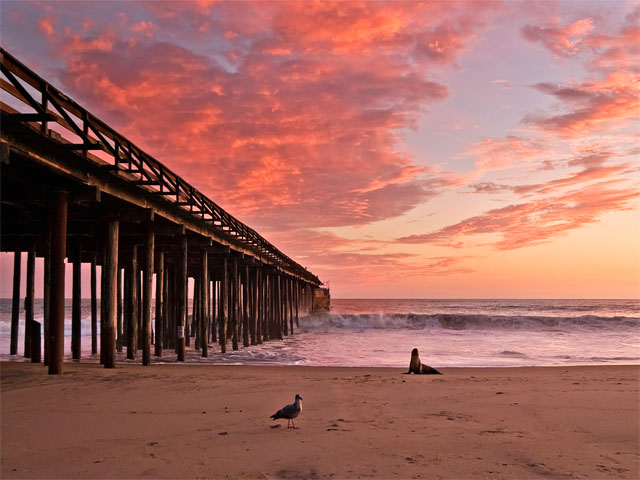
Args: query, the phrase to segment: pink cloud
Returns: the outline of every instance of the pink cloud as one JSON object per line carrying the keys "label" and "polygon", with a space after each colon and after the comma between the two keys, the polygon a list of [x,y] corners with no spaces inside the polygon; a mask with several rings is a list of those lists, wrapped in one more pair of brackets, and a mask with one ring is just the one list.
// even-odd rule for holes
{"label": "pink cloud", "polygon": [[538,42],[548,49],[556,55],[565,58],[575,56],[580,52],[584,37],[595,28],[591,18],[583,18],[564,26],[557,25],[544,27],[533,25],[525,25],[522,29],[522,33],[525,39],[531,42]]}
{"label": "pink cloud", "polygon": [[155,35],[155,27],[152,22],[145,21],[141,21],[130,28],[134,32],[145,36],[151,38]]}
{"label": "pink cloud", "polygon": [[567,112],[553,115],[529,114],[524,117],[523,122],[537,126],[544,130],[567,136],[583,135],[585,131],[604,130],[610,130],[620,126],[640,115],[640,102],[638,98],[638,81],[640,76],[623,72],[612,72],[603,81],[590,81],[568,86],[546,83],[538,84],[533,87],[544,93],[554,96],[560,102],[559,107]]}
{"label": "pink cloud", "polygon": [[480,176],[488,172],[516,167],[520,167],[529,166],[536,162],[541,155],[546,152],[546,148],[539,140],[520,137],[514,135],[510,135],[502,139],[485,139],[470,146],[464,154],[465,155],[476,157],[477,159],[475,163],[476,169],[474,176]]}
{"label": "pink cloud", "polygon": [[481,182],[470,185],[475,193],[485,193],[492,194],[510,192],[526,196],[554,193],[562,189],[596,181],[607,180],[611,182],[625,180],[625,176],[632,172],[633,166],[629,163],[605,164],[612,158],[621,156],[626,157],[631,153],[616,154],[603,148],[599,150],[588,148],[584,150],[582,155],[577,156],[566,162],[566,167],[582,167],[578,172],[537,184],[515,185],[500,184],[492,182]]}
{"label": "pink cloud", "polygon": [[49,40],[53,40],[56,34],[55,27],[54,27],[57,22],[57,19],[52,17],[46,17],[38,20],[38,28]]}
{"label": "pink cloud", "polygon": [[576,228],[598,222],[603,215],[612,211],[630,210],[638,206],[633,204],[640,196],[640,191],[636,188],[611,188],[615,181],[601,183],[553,197],[546,197],[523,203],[491,210],[480,215],[469,218],[431,233],[403,237],[395,240],[399,243],[432,243],[460,241],[470,236],[482,234],[493,234],[499,237],[493,244],[497,249],[508,250],[526,247],[548,242],[554,238]]}
{"label": "pink cloud", "polygon": [[561,112],[549,115],[539,113],[526,115],[523,121],[547,131],[567,136],[583,135],[587,131],[610,130],[621,127],[640,114],[639,88],[640,74],[638,67],[640,60],[640,28],[638,24],[640,8],[635,7],[616,31],[607,32],[604,26],[596,25],[592,19],[582,19],[564,27],[548,27],[526,26],[523,30],[524,37],[531,42],[539,42],[555,54],[567,58],[580,55],[585,58],[585,66],[598,76],[584,81],[569,84],[539,83],[533,86],[543,93],[554,96],[559,102],[555,110]]}
{"label": "pink cloud", "polygon": [[[413,127],[426,105],[448,98],[448,89],[431,78],[429,65],[452,65],[481,22],[480,8],[443,8],[440,4],[427,5],[327,2],[241,5],[258,14],[245,24],[236,19],[238,4],[226,3],[181,8],[164,2],[158,5],[145,5],[156,16],[152,23],[145,20],[127,28],[143,34],[139,41],[129,42],[125,24],[121,33],[111,27],[97,25],[91,36],[68,31],[61,45],[67,65],[59,74],[67,90],[160,160],[193,182],[197,187],[247,222],[259,220],[276,228],[287,226],[330,226],[363,224],[400,215],[438,193],[451,180],[413,163],[409,157],[396,151],[402,129]],[[210,34],[220,39],[218,55],[204,56],[181,46],[145,38],[155,21],[176,35],[187,25],[200,26],[207,18],[211,23]],[[425,54],[425,32],[439,52]]]}

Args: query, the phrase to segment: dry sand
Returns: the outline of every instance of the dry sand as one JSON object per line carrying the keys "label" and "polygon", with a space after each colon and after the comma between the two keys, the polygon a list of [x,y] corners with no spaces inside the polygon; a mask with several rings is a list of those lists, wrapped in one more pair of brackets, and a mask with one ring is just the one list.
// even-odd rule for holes
{"label": "dry sand", "polygon": [[[48,376],[44,366],[18,363],[1,364],[1,478],[485,478],[496,479],[547,478],[639,478],[639,366],[466,369],[443,369],[443,376],[402,375],[403,369],[170,365],[126,365],[108,371],[95,364],[66,364],[64,376]],[[298,429],[287,429],[285,420],[278,429],[268,417],[286,403],[291,403],[296,393],[303,395],[303,412],[296,422]]]}

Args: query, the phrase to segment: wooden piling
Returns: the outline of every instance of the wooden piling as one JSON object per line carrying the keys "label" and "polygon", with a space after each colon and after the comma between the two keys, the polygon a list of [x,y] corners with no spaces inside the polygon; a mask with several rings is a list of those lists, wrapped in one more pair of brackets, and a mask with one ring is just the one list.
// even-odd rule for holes
{"label": "wooden piling", "polygon": [[94,249],[94,254],[91,263],[91,354],[96,355],[98,351],[97,348],[97,266],[97,254]]}
{"label": "wooden piling", "polygon": [[122,270],[118,264],[116,279],[117,297],[117,308],[116,331],[117,340],[116,341],[116,348],[118,352],[122,352],[124,347],[125,339],[123,327],[123,316],[124,312],[123,303],[123,291]]}
{"label": "wooden piling", "polygon": [[48,374],[61,374],[63,369],[64,323],[65,274],[65,266],[64,261],[66,253],[67,216],[68,192],[60,191],[55,193],[53,216],[52,220],[51,253],[51,283],[50,314],[49,363]]}
{"label": "wooden piling", "polygon": [[73,265],[72,290],[72,338],[71,342],[72,358],[75,360],[79,360],[81,355],[81,288],[82,284],[81,275],[81,261],[82,249],[80,243],[77,243],[74,254]]}
{"label": "wooden piling", "polygon": [[25,312],[25,327],[24,350],[24,357],[30,358],[31,354],[31,323],[34,319],[34,287],[35,265],[35,246],[31,246],[28,252],[27,263],[26,281]]}
{"label": "wooden piling", "polygon": [[288,297],[287,286],[287,279],[284,275],[280,277],[281,287],[280,311],[281,313],[284,333],[285,337],[289,335],[288,318],[287,299]]}
{"label": "wooden piling", "polygon": [[[106,345],[106,308],[107,295],[106,291],[107,283],[107,271],[106,267],[107,263],[107,250],[108,246],[105,240],[101,245],[101,256],[102,260],[101,269],[101,281],[100,296],[101,300],[100,305],[100,323],[99,327],[100,331],[100,364],[104,365],[105,361]],[[106,227],[108,234],[108,223]]]}
{"label": "wooden piling", "polygon": [[200,282],[201,288],[201,315],[200,321],[201,327],[200,340],[202,352],[201,353],[202,357],[208,357],[209,322],[208,308],[209,302],[209,280],[208,253],[205,247],[202,249],[201,268],[201,278]]}
{"label": "wooden piling", "polygon": [[248,265],[245,265],[242,286],[242,317],[243,325],[242,330],[243,346],[246,347],[250,346],[249,339],[249,269]]}
{"label": "wooden piling", "polygon": [[185,362],[185,333],[186,317],[187,279],[188,258],[187,243],[187,236],[183,235],[181,239],[180,257],[179,264],[179,269],[177,281],[178,290],[177,301],[178,312],[177,321],[177,337],[176,341],[177,353],[177,361]]}
{"label": "wooden piling", "polygon": [[217,307],[218,303],[217,298],[218,293],[217,288],[217,278],[216,271],[213,267],[211,270],[211,298],[210,325],[210,342],[215,343],[217,342]]}
{"label": "wooden piling", "polygon": [[151,225],[147,226],[145,241],[145,260],[143,276],[143,321],[142,344],[142,364],[147,367],[151,362],[151,336],[152,332],[151,317],[152,283],[154,264],[154,232]]}
{"label": "wooden piling", "polygon": [[21,265],[21,252],[17,250],[14,254],[13,285],[12,298],[11,334],[10,341],[10,355],[17,355],[18,344],[19,324],[20,302],[20,287]]}
{"label": "wooden piling", "polygon": [[127,359],[134,359],[137,351],[138,303],[138,273],[137,250],[136,245],[132,245],[130,249],[127,267],[125,269],[124,291],[127,292],[124,301],[124,319],[126,327]]}
{"label": "wooden piling", "polygon": [[272,312],[274,328],[274,335],[272,335],[270,339],[282,339],[282,326],[280,320],[279,295],[279,278],[275,271],[271,278],[273,282],[272,301],[272,306],[273,310]]}
{"label": "wooden piling", "polygon": [[178,296],[178,267],[177,263],[172,263],[171,265],[167,282],[168,284],[168,301],[167,305],[169,310],[169,318],[170,322],[167,326],[169,348],[173,349],[176,354],[178,353],[178,349],[176,340],[179,321],[178,316],[179,316],[177,300]]}
{"label": "wooden piling", "polygon": [[232,333],[232,350],[238,350],[238,311],[239,296],[238,267],[238,263],[235,257],[232,262],[231,285],[232,286],[231,291],[232,291],[230,308],[231,310],[230,314]]}
{"label": "wooden piling", "polygon": [[190,346],[190,342],[189,337],[195,337],[195,348],[200,349],[199,340],[199,335],[197,326],[199,322],[199,309],[200,297],[198,293],[200,288],[200,279],[195,275],[194,281],[192,308],[191,322],[189,322],[187,316],[187,331],[185,334],[185,342],[186,346]]}
{"label": "wooden piling", "polygon": [[162,357],[163,352],[164,334],[164,315],[163,308],[164,286],[164,252],[160,251],[157,256],[156,265],[156,298],[155,321],[155,356]]}
{"label": "wooden piling", "polygon": [[30,353],[31,363],[41,363],[41,326],[40,322],[32,321],[30,322],[31,336],[31,349]]}
{"label": "wooden piling", "polygon": [[292,336],[294,331],[294,323],[293,302],[294,304],[293,297],[293,279],[289,278],[287,283],[288,299],[289,316],[290,322],[290,329]]}
{"label": "wooden piling", "polygon": [[115,368],[116,364],[116,332],[117,310],[117,285],[118,263],[119,235],[119,223],[116,219],[108,221],[107,238],[105,248],[105,264],[103,268],[105,271],[105,300],[104,319],[100,320],[105,324],[103,330],[105,335],[104,350],[105,348],[104,361],[105,368]]}
{"label": "wooden piling", "polygon": [[273,308],[273,314],[272,312],[274,322],[275,334],[272,339],[283,339],[282,331],[280,303],[279,277],[276,272],[272,275],[273,283],[273,298],[272,302]]}
{"label": "wooden piling", "polygon": [[275,293],[273,278],[271,272],[267,271],[266,276],[266,310],[267,314],[266,323],[267,328],[266,331],[265,340],[270,340],[276,337],[275,319],[274,318],[273,308]]}
{"label": "wooden piling", "polygon": [[44,313],[43,323],[44,365],[48,367],[49,359],[49,344],[50,312],[51,270],[51,219],[49,218],[46,223],[46,230],[44,256],[44,274],[43,297],[43,315]]}
{"label": "wooden piling", "polygon": [[142,276],[143,270],[141,266],[143,261],[142,255],[140,255],[138,261],[138,268],[136,274],[137,298],[136,309],[136,320],[137,318],[136,328],[134,332],[135,342],[135,349],[136,355],[138,350],[142,350],[143,312],[143,296],[142,291],[143,287]]}
{"label": "wooden piling", "polygon": [[44,267],[43,304],[44,302],[43,309],[44,316],[42,328],[43,332],[44,346],[44,366],[49,365],[49,328],[51,313],[50,314],[51,298],[51,221],[52,215],[49,213],[46,223],[47,224],[46,228],[44,252]]}
{"label": "wooden piling", "polygon": [[225,256],[222,261],[222,268],[220,280],[220,288],[218,312],[219,336],[219,342],[222,354],[226,352],[226,325],[225,308],[228,285],[228,270],[227,260]]}
{"label": "wooden piling", "polygon": [[295,317],[296,327],[299,327],[299,301],[300,287],[300,283],[297,279],[294,284],[295,285],[294,290],[295,313]]}
{"label": "wooden piling", "polygon": [[250,315],[249,320],[250,340],[252,346],[257,344],[256,332],[257,326],[257,281],[255,273],[258,269],[257,267],[252,269],[247,269],[247,276],[249,283],[249,305]]}
{"label": "wooden piling", "polygon": [[165,257],[164,287],[163,290],[163,316],[164,323],[163,348],[170,349],[175,347],[172,340],[172,334],[175,330],[175,321],[173,305],[173,289],[171,288],[173,276],[173,267],[167,262],[167,258]]}
{"label": "wooden piling", "polygon": [[257,308],[256,317],[256,344],[262,344],[262,334],[263,328],[262,324],[264,315],[263,306],[264,302],[263,301],[262,285],[263,281],[262,271],[262,267],[256,267],[256,304]]}

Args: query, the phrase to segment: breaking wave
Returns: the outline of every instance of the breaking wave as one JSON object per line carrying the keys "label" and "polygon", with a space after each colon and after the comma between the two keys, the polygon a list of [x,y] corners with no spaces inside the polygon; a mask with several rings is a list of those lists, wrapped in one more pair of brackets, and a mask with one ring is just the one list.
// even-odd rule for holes
{"label": "breaking wave", "polygon": [[301,327],[306,330],[361,330],[370,329],[409,330],[443,329],[448,330],[508,330],[531,331],[560,331],[574,332],[578,330],[593,331],[602,331],[611,330],[615,331],[636,329],[640,334],[640,318],[623,316],[608,317],[593,315],[589,315],[565,317],[549,316],[462,314],[388,314],[328,314],[312,316],[301,319]]}

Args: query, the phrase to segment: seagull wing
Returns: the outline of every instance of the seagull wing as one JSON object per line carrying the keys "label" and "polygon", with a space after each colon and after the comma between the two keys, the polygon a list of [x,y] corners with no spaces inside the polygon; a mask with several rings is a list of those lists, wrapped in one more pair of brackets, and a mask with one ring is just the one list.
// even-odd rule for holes
{"label": "seagull wing", "polygon": [[284,406],[269,418],[275,419],[273,420],[282,418],[287,419],[292,419],[298,416],[300,410],[295,403]]}

